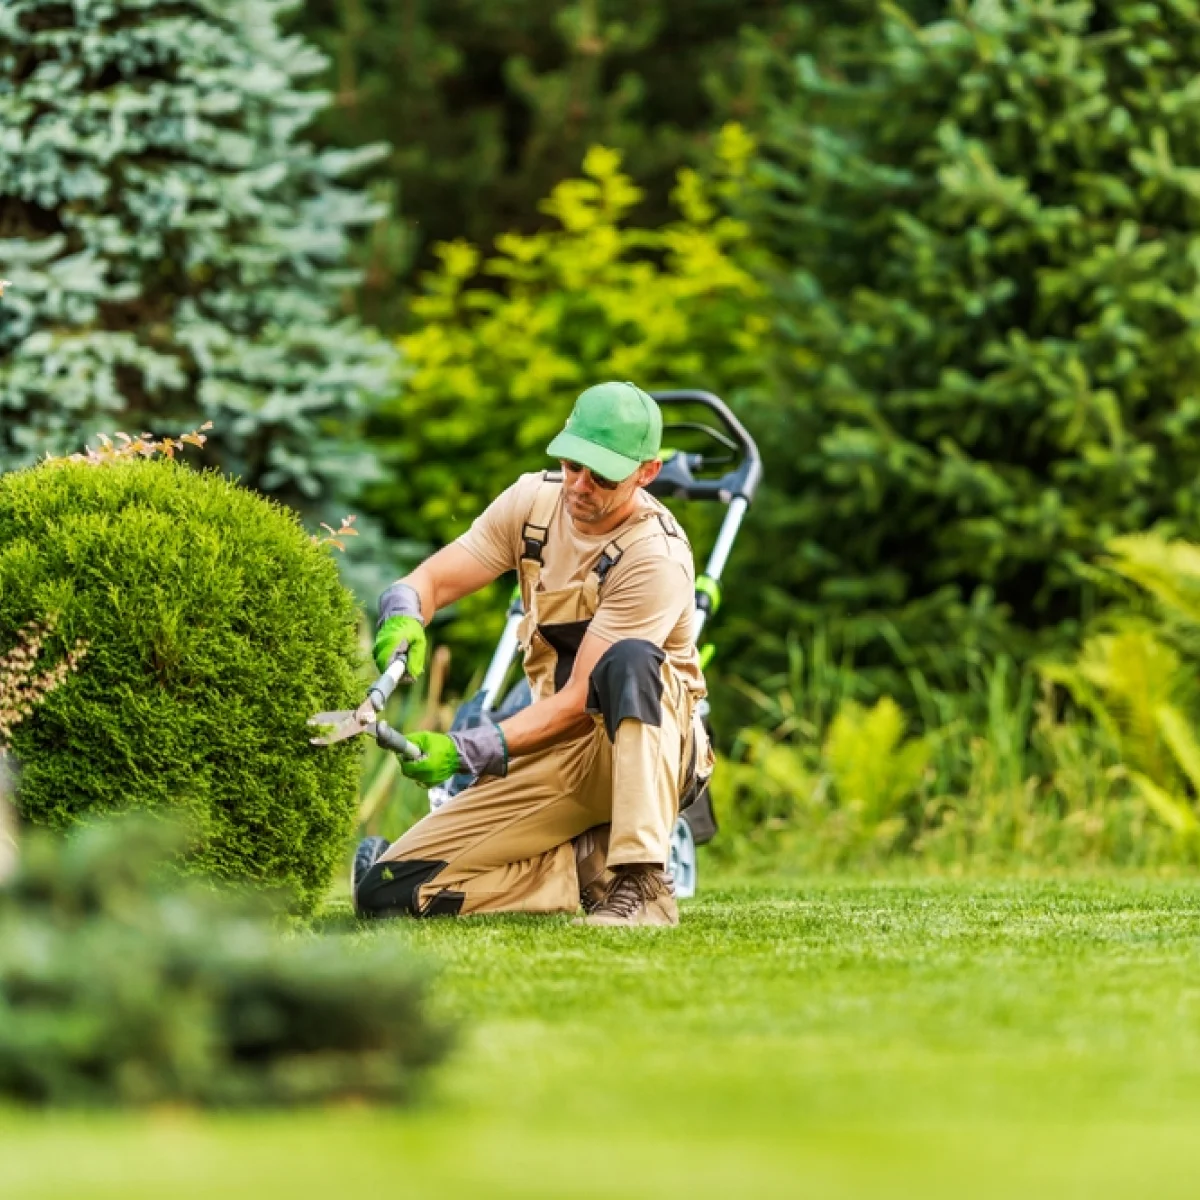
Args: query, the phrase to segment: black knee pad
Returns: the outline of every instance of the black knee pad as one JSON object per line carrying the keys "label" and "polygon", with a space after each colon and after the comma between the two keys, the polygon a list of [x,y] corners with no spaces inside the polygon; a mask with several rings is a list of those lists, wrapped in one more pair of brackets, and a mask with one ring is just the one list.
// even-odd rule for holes
{"label": "black knee pad", "polygon": [[446,867],[446,861],[412,860],[376,862],[364,876],[357,890],[356,901],[358,910],[363,916],[380,917],[399,915],[415,916],[456,915],[461,909],[464,898],[462,893],[445,890],[434,897],[422,911],[418,898],[419,888],[430,881]]}
{"label": "black knee pad", "polygon": [[663,687],[661,669],[665,656],[663,649],[651,642],[639,639],[626,639],[615,643],[601,656],[591,675],[588,692],[588,710],[602,714],[609,739],[615,740],[616,731],[623,720],[632,719],[661,728]]}

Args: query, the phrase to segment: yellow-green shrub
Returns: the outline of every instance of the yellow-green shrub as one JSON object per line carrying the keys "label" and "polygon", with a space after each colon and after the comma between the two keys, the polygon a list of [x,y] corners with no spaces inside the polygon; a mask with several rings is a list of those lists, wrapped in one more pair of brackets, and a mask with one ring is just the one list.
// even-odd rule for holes
{"label": "yellow-green shrub", "polygon": [[932,748],[928,738],[906,736],[907,718],[892,697],[883,696],[870,708],[848,698],[841,702],[818,749],[803,737],[790,741],[759,728],[747,729],[741,736],[741,750],[736,761],[719,761],[713,789],[721,825],[734,836],[758,832],[802,832],[823,843],[813,857],[837,861],[873,862],[888,855],[909,826],[904,809],[911,807],[925,780]]}
{"label": "yellow-green shrub", "polygon": [[463,240],[439,245],[440,268],[423,280],[423,293],[412,303],[413,330],[399,341],[409,368],[403,391],[377,417],[372,431],[389,467],[389,481],[371,492],[371,505],[399,535],[445,542],[458,535],[484,506],[522,471],[549,465],[543,449],[562,424],[578,391],[605,378],[632,379],[644,388],[699,387],[725,392],[757,377],[766,322],[760,288],[748,270],[748,229],[725,212],[725,204],[744,188],[753,142],[733,124],[721,131],[711,171],[681,170],[672,198],[680,218],[656,230],[637,228],[631,221],[641,195],[613,150],[594,146],[584,159],[583,178],[562,182],[541,207],[558,225],[535,235],[506,234],[496,239],[496,254],[488,255]]}
{"label": "yellow-green shrub", "polygon": [[1104,565],[1118,578],[1145,590],[1152,599],[1151,607],[1138,603],[1103,614],[1071,663],[1048,663],[1042,670],[1049,679],[1066,687],[1078,705],[1090,713],[1117,746],[1132,783],[1149,810],[1185,842],[1200,843],[1200,740],[1195,732],[1200,720],[1200,689],[1196,681],[1196,660],[1200,652],[1200,545],[1149,533],[1111,539]]}

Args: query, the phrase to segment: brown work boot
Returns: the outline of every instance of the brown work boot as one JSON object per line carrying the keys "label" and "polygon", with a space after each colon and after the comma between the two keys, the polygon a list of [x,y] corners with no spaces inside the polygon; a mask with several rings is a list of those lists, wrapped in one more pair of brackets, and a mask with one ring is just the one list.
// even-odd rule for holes
{"label": "brown work boot", "polygon": [[621,866],[615,869],[615,877],[604,898],[584,920],[584,924],[596,926],[673,926],[678,924],[679,918],[672,879],[664,870],[656,866],[638,864]]}
{"label": "brown work boot", "polygon": [[610,825],[602,825],[589,830],[574,839],[574,847],[579,885],[580,903],[585,913],[591,913],[603,900],[615,876],[607,866],[607,857],[610,829]]}

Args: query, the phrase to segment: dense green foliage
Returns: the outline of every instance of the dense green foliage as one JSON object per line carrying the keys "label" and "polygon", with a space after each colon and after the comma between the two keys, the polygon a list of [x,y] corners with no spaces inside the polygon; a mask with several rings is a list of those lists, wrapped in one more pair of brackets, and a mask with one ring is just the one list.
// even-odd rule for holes
{"label": "dense green foliage", "polygon": [[[1051,676],[1002,656],[971,675],[964,692],[944,692],[917,671],[908,680],[917,700],[908,712],[887,695],[866,704],[859,698],[875,690],[847,649],[820,632],[807,643],[794,642],[784,681],[766,688],[738,685],[751,702],[718,765],[713,787],[722,833],[710,852],[722,861],[763,864],[783,860],[813,869],[873,867],[902,855],[935,869],[1117,863],[1139,867],[1196,862],[1198,843],[1159,819],[1140,793],[1120,740],[1107,723],[1093,724],[1063,706],[1064,693],[1053,686]],[[1127,698],[1145,705],[1136,673],[1124,677]]]}
{"label": "dense green foliage", "polygon": [[304,88],[325,62],[312,47],[276,27],[295,0],[77,0],[11,0],[0,8],[0,270],[14,284],[0,300],[0,470],[28,463],[43,453],[72,451],[94,432],[162,430],[213,420],[212,462],[288,502],[310,504],[345,493],[374,471],[370,453],[355,439],[367,397],[388,383],[389,347],[338,314],[341,297],[357,278],[345,266],[349,236],[379,214],[344,178],[378,156],[379,150],[320,151],[300,134],[328,97]]}
{"label": "dense green foliage", "polygon": [[346,1097],[393,1101],[408,1099],[418,1078],[448,1048],[447,1030],[426,1014],[426,982],[409,957],[389,947],[356,948],[332,939],[280,934],[271,908],[260,898],[224,895],[195,883],[186,888],[161,865],[182,848],[179,832],[158,823],[126,819],[93,826],[64,839],[41,833],[25,844],[20,872],[0,890],[0,1097],[36,1104],[106,1106],[180,1101],[226,1106],[306,1103]]}
{"label": "dense green foliage", "polygon": [[392,143],[391,155],[371,172],[411,233],[380,223],[369,248],[365,295],[367,310],[391,323],[404,320],[396,292],[415,251],[428,266],[436,243],[461,237],[486,247],[501,232],[534,232],[548,224],[537,203],[575,170],[589,146],[598,142],[620,151],[644,190],[637,209],[637,223],[650,228],[673,218],[667,197],[679,168],[702,158],[721,119],[745,119],[758,107],[759,71],[739,58],[739,30],[754,31],[775,46],[797,45],[814,21],[811,9],[770,0],[360,0],[320,0],[306,4],[295,22],[330,54],[326,80],[336,99],[317,124],[317,134],[333,145],[351,147],[379,139]]}
{"label": "dense green foliage", "polygon": [[1200,545],[1152,534],[1115,537],[1087,576],[1104,598],[1078,647],[1059,659],[1042,657],[1022,666],[1003,655],[972,676],[966,692],[948,694],[915,670],[908,675],[924,734],[912,735],[913,721],[886,695],[867,708],[857,699],[872,689],[845,647],[833,648],[827,635],[816,636],[805,646],[793,641],[784,686],[765,689],[739,684],[756,708],[755,723],[739,733],[731,757],[719,764],[715,788],[724,834],[714,852],[727,857],[761,849],[812,865],[877,862],[901,850],[938,864],[1045,862],[1193,863],[1200,859],[1200,692]]}
{"label": "dense green foliage", "polygon": [[329,551],[314,544],[293,514],[221,477],[162,459],[95,465],[60,460],[0,477],[0,647],[10,646],[25,623],[52,614],[58,617],[48,655],[84,640],[88,653],[82,664],[12,735],[13,752],[20,766],[19,806],[26,819],[60,827],[88,814],[128,808],[180,807],[194,824],[201,847],[196,865],[226,877],[259,880],[293,889],[301,905],[311,907],[322,895],[351,830],[359,759],[353,742],[329,748],[309,746],[308,715],[358,702],[356,609]]}
{"label": "dense green foliage", "polygon": [[[785,264],[777,293],[784,386],[756,407],[752,420],[768,448],[772,502],[759,512],[754,567],[760,583],[757,650],[782,661],[782,631],[810,619],[836,621],[859,646],[861,667],[912,663],[963,689],[973,666],[1007,652],[1023,660],[1037,644],[1065,644],[1077,629],[1087,595],[1075,566],[1097,553],[1111,535],[1163,522],[1191,537],[1200,529],[1200,408],[1193,390],[1200,363],[1195,297],[1200,269],[1195,233],[1200,122],[1195,86],[1200,11],[1194,3],[955,4],[947,17],[921,26],[890,7],[880,30],[821,60],[802,59],[764,134],[764,195],[755,228]],[[891,671],[881,686],[909,690],[902,671]]]}
{"label": "dense green foliage", "polygon": [[[295,506],[365,488],[363,514],[405,559],[452,538],[519,472],[544,465],[543,448],[582,386],[612,376],[655,388],[706,387],[733,403],[766,452],[766,482],[731,560],[712,679],[715,727],[727,756],[719,783],[730,849],[769,842],[813,863],[872,861],[903,851],[935,860],[1192,860],[1200,848],[1195,625],[1138,574],[1147,553],[1178,587],[1200,531],[1198,276],[1200,5],[1191,0],[895,5],[661,0],[328,0],[301,6],[282,0],[137,0],[135,23],[105,0],[18,0],[0,12],[0,269],[16,285],[0,297],[0,469],[101,430],[216,420],[213,460]],[[493,589],[456,606],[434,637],[457,651],[421,721],[434,725],[499,632],[505,598]],[[349,577],[367,598],[395,571],[381,545],[363,537]],[[157,804],[196,772],[137,767],[128,800]],[[355,306],[398,338],[403,372],[388,379],[393,349],[335,314]],[[364,791],[385,826],[409,802],[378,772]],[[702,554],[713,526],[695,509],[682,515]],[[1116,574],[1088,566],[1108,547],[1119,557]],[[130,758],[119,739],[95,779]],[[373,190],[370,201],[343,182],[354,168]],[[62,721],[63,696],[38,721]],[[1150,542],[1112,541],[1154,528]]]}

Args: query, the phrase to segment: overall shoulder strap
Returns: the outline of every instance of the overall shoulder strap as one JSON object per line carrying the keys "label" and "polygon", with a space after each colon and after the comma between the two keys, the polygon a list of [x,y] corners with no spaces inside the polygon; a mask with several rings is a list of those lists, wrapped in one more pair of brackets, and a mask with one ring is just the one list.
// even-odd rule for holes
{"label": "overall shoulder strap", "polygon": [[607,575],[629,549],[645,540],[664,533],[668,538],[687,539],[670,513],[663,511],[653,511],[606,545],[592,570],[601,586]]}
{"label": "overall shoulder strap", "polygon": [[543,564],[543,553],[549,533],[549,528],[562,495],[561,483],[563,477],[561,471],[545,471],[539,485],[529,514],[523,526],[521,560]]}

